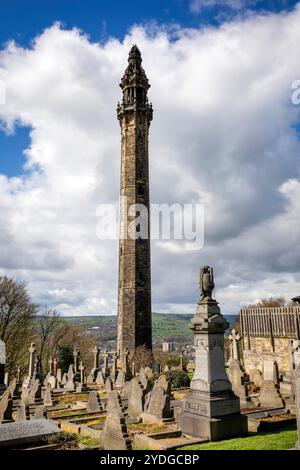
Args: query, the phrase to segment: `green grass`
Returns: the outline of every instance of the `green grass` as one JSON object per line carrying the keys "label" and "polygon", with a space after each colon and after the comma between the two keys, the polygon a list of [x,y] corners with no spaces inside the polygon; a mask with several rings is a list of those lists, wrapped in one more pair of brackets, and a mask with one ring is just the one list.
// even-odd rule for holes
{"label": "green grass", "polygon": [[297,431],[293,429],[286,429],[277,432],[258,434],[242,438],[238,438],[220,441],[221,442],[213,442],[202,444],[186,446],[179,450],[287,450],[295,447],[297,439]]}

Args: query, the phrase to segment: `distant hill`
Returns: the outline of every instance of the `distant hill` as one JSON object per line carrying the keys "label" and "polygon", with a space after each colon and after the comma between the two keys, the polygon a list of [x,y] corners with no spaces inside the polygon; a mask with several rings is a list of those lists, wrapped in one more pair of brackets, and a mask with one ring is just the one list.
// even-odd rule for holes
{"label": "distant hill", "polygon": [[[152,317],[153,331],[153,340],[156,342],[161,342],[164,338],[171,339],[180,342],[184,342],[190,339],[192,333],[188,326],[189,323],[193,315],[189,314],[176,314],[170,313],[166,314],[158,313],[153,313]],[[76,325],[81,325],[86,328],[93,330],[98,333],[101,340],[104,341],[112,341],[116,340],[117,324],[117,316],[75,316],[73,317],[64,317],[69,323]],[[230,315],[225,317],[231,325],[237,317],[236,315]]]}

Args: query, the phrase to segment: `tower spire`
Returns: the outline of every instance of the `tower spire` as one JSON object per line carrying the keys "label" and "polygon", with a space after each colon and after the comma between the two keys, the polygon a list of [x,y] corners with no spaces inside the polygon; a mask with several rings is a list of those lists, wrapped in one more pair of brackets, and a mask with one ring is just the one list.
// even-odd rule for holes
{"label": "tower spire", "polygon": [[[118,310],[118,331],[117,348],[120,356],[127,349],[132,357],[137,347],[145,345],[148,349],[152,349],[151,298],[150,238],[149,201],[149,179],[148,140],[149,128],[152,117],[152,106],[148,101],[147,92],[150,86],[148,79],[142,66],[142,59],[141,54],[137,46],[133,44],[128,57],[128,64],[120,83],[123,95],[122,102],[118,104],[117,114],[121,129],[121,186],[120,190],[121,202],[120,230],[119,255]],[[142,205],[146,210],[146,227],[147,237],[132,239],[128,233],[128,228],[138,216],[140,209],[136,209],[136,217],[129,215],[128,209],[137,204]],[[126,199],[127,211],[122,209],[122,203]]]}

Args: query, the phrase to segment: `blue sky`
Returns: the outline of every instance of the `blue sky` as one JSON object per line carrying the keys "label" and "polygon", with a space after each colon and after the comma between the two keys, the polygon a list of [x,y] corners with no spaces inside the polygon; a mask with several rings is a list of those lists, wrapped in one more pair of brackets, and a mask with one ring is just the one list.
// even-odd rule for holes
{"label": "blue sky", "polygon": [[[297,2],[296,0],[203,0],[131,0],[124,1],[108,0],[43,0],[43,3],[39,0],[2,0],[0,8],[0,45],[4,48],[7,41],[12,40],[25,47],[30,47],[32,40],[46,28],[58,20],[67,29],[77,27],[90,37],[91,41],[102,42],[113,36],[122,40],[125,35],[134,24],[145,24],[153,22],[166,25],[177,24],[183,27],[197,28],[209,25],[217,25],[237,15],[242,15],[257,11],[269,11],[278,12],[291,9]],[[22,150],[26,148],[29,141],[29,129],[18,126],[14,133],[8,135],[0,131],[0,146],[1,150],[0,165],[0,173],[12,176],[22,173],[25,160]],[[237,8],[233,5],[237,3]]]}
{"label": "blue sky", "polygon": [[[201,264],[215,266],[216,294],[225,314],[237,314],[240,306],[271,295],[289,298],[299,295],[300,283],[300,144],[299,137],[300,107],[292,103],[292,83],[300,78],[300,6],[295,1],[223,0],[81,1],[77,0],[28,1],[1,1],[0,12],[0,78],[7,86],[7,103],[0,106],[0,260],[0,273],[25,281],[34,301],[54,307],[64,314],[113,314],[117,310],[118,240],[101,241],[97,235],[99,205],[109,203],[117,208],[119,199],[120,134],[115,109],[121,94],[118,84],[126,66],[129,48],[136,42],[142,51],[143,63],[151,84],[149,96],[155,110],[150,132],[151,201],[155,203],[198,202],[205,205],[205,245],[201,251],[188,251],[183,243],[152,241],[152,286],[154,311],[184,313],[192,313],[198,298],[198,275]],[[176,24],[177,35],[171,34]]]}

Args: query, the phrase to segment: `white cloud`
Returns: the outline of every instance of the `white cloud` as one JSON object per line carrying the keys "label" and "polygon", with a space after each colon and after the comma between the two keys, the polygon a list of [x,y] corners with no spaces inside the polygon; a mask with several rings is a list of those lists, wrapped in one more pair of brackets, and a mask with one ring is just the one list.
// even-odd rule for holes
{"label": "white cloud", "polygon": [[215,265],[218,300],[226,313],[236,313],[241,305],[268,294],[297,295],[300,287],[299,218],[300,208],[299,157],[300,145],[293,126],[299,117],[299,108],[291,104],[292,82],[300,77],[300,60],[296,45],[300,39],[300,8],[291,13],[250,18],[225,24],[217,29],[177,30],[176,41],[158,28],[148,36],[145,29],[136,26],[121,43],[114,38],[101,45],[93,43],[77,30],[64,30],[55,25],[44,31],[28,50],[11,43],[0,54],[0,80],[6,81],[6,106],[0,106],[0,117],[10,132],[17,122],[31,127],[31,145],[26,151],[28,174],[15,178],[0,177],[0,263],[1,271],[26,280],[35,300],[55,306],[66,314],[104,314],[116,312],[118,260],[118,242],[97,240],[97,207],[101,202],[117,204],[119,191],[120,135],[115,109],[121,94],[118,86],[132,43],[137,43],[142,51],[145,69],[151,82],[150,96],[154,107],[154,117],[150,132],[151,194],[153,203],[205,202],[205,249],[199,252],[184,251],[171,243],[153,243],[152,258],[154,311],[191,311],[198,298],[198,272],[201,264]]}
{"label": "white cloud", "polygon": [[241,9],[250,5],[255,5],[256,1],[257,0],[192,0],[190,4],[191,11],[196,12],[200,12],[205,9],[215,7],[226,7],[236,11]]}

